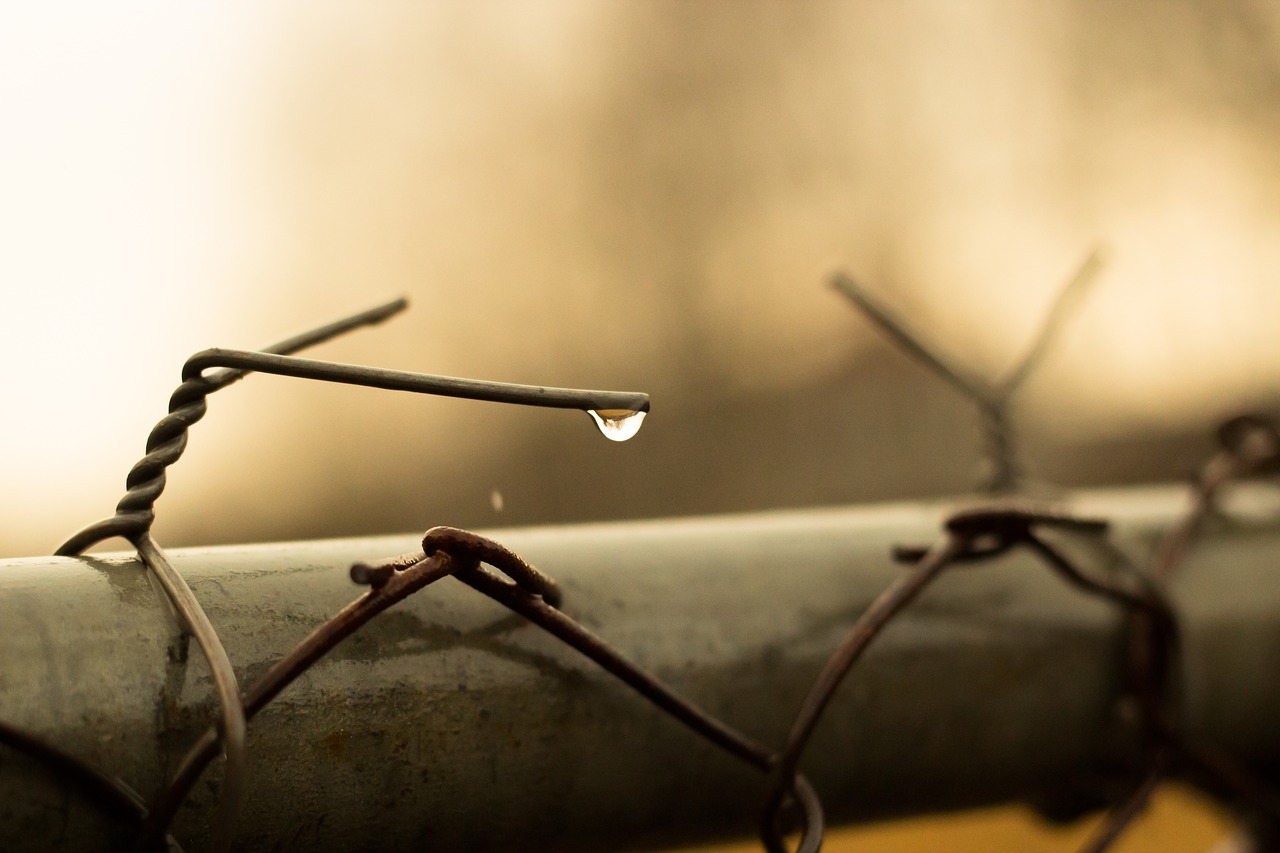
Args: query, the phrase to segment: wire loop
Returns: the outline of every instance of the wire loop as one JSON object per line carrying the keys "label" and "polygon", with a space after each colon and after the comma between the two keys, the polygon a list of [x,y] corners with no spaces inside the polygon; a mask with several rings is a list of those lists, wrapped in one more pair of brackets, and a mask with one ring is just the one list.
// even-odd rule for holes
{"label": "wire loop", "polygon": [[[1194,743],[1180,727],[1179,621],[1163,587],[1191,549],[1223,486],[1236,478],[1280,474],[1280,429],[1266,416],[1244,414],[1219,428],[1221,450],[1208,461],[1193,489],[1191,509],[1165,534],[1148,573],[1140,572],[1115,552],[1120,571],[1105,574],[1086,570],[1055,542],[1054,532],[1106,545],[1107,521],[1045,511],[1037,506],[1002,503],[956,511],[944,521],[942,537],[930,547],[896,547],[891,556],[909,565],[858,618],[821,670],[797,711],[783,748],[776,751],[694,704],[564,611],[560,585],[506,546],[477,533],[443,525],[426,530],[420,551],[350,566],[350,580],[364,591],[287,653],[242,694],[217,632],[186,583],[150,532],[169,468],[184,454],[190,428],[207,414],[207,396],[255,371],[323,381],[519,404],[608,411],[648,411],[645,394],[536,387],[458,379],[298,358],[291,354],[360,326],[382,321],[406,307],[399,299],[256,352],[207,349],[188,359],[165,416],[148,436],[145,455],[130,471],[114,516],[83,528],[57,550],[60,555],[77,555],[102,540],[121,535],[130,541],[179,614],[181,629],[195,637],[211,666],[220,712],[189,748],[170,781],[151,804],[124,783],[30,734],[0,721],[0,742],[45,763],[121,817],[138,825],[140,849],[177,848],[168,828],[202,773],[221,751],[225,757],[213,848],[221,853],[231,848],[246,771],[247,722],[306,671],[382,611],[449,576],[501,605],[588,659],[695,734],[763,775],[767,788],[757,829],[769,853],[787,853],[793,805],[799,813],[799,853],[816,853],[822,846],[825,819],[821,800],[799,766],[810,738],[836,691],[872,642],[950,567],[983,563],[1023,548],[1075,589],[1114,604],[1124,616],[1124,699],[1137,710],[1133,734],[1139,760],[1128,795],[1113,808],[1084,850],[1104,851],[1132,825],[1162,781],[1179,773],[1240,810],[1262,838],[1280,838],[1280,796],[1248,768],[1209,745]],[[1095,252],[1066,287],[1027,354],[1002,383],[986,384],[955,371],[930,352],[896,318],[843,276],[835,283],[892,336],[980,403],[987,419],[1001,489],[1017,481],[1005,404],[1038,364],[1065,311],[1101,266]]]}

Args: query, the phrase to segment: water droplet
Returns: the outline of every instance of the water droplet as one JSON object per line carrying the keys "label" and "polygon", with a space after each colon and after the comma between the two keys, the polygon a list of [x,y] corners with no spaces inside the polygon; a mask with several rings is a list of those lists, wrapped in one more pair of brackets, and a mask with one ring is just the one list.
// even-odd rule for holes
{"label": "water droplet", "polygon": [[624,409],[608,409],[604,410],[587,410],[604,436],[614,441],[625,441],[631,438],[639,431],[645,416],[646,412]]}
{"label": "water droplet", "polygon": [[505,504],[503,494],[496,489],[492,491],[491,490],[490,501],[492,507],[495,512],[502,512]]}

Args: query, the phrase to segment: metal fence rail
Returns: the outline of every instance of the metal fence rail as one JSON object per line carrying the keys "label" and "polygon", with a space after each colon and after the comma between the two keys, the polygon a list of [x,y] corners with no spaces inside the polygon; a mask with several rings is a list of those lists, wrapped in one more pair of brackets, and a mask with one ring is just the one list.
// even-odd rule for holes
{"label": "metal fence rail", "polygon": [[[462,583],[446,578],[377,616],[279,695],[249,726],[247,787],[235,840],[241,849],[616,849],[751,832],[769,782],[692,734],[578,653]],[[1096,774],[1130,755],[1117,705],[1126,632],[1120,610],[1067,588],[1026,554],[1012,552],[980,569],[947,574],[886,630],[833,698],[801,765],[836,820],[1078,792],[1085,806]],[[934,542],[946,507],[913,505],[505,531],[493,535],[560,583],[564,611],[716,717],[780,749],[805,691],[850,627],[900,571],[888,559],[891,546]],[[219,713],[209,668],[168,610],[167,600],[134,555],[0,560],[0,718],[121,779],[149,798],[167,785],[181,757]],[[1280,532],[1270,491],[1241,489],[1231,497],[1228,514],[1193,547],[1171,587],[1183,634],[1184,730],[1258,766],[1280,766],[1280,582]],[[253,684],[276,661],[363,590],[348,577],[351,565],[412,549],[415,536],[171,551],[171,560],[202,602],[243,684]],[[0,753],[0,848],[89,850],[130,843],[136,831],[45,763],[6,749]],[[1168,488],[1076,495],[1071,510],[1112,520],[1112,541],[1144,563],[1185,505],[1185,492]],[[195,787],[173,828],[195,850],[211,840],[221,775],[214,766]],[[1076,559],[1106,573],[1106,553],[1068,541]]]}
{"label": "metal fence rail", "polygon": [[[53,558],[0,562],[0,842],[5,849],[294,849],[623,849],[754,829],[769,853],[820,851],[825,821],[1023,798],[1060,817],[1108,806],[1108,817],[1082,850],[1101,853],[1132,824],[1162,781],[1180,775],[1237,812],[1256,851],[1280,850],[1280,795],[1266,779],[1280,765],[1274,725],[1280,596],[1268,581],[1280,544],[1276,507],[1255,493],[1223,514],[1224,487],[1242,477],[1280,474],[1280,431],[1270,417],[1246,414],[1229,420],[1185,507],[1175,491],[1097,495],[1032,503],[1012,450],[1008,405],[1099,266],[1093,253],[1064,289],[1032,346],[1005,379],[992,383],[955,370],[846,276],[836,285],[903,346],[975,401],[983,414],[993,475],[986,500],[957,507],[888,507],[499,533],[500,538],[433,526],[419,542],[391,538],[166,552],[151,534],[155,504],[212,394],[254,371],[328,382],[588,411],[606,438],[627,440],[649,411],[647,394],[504,384],[305,359],[296,352],[400,312],[400,299],[254,351],[210,349],[190,358],[113,515],[72,534]],[[128,540],[135,556],[82,557],[83,551],[114,536]]]}

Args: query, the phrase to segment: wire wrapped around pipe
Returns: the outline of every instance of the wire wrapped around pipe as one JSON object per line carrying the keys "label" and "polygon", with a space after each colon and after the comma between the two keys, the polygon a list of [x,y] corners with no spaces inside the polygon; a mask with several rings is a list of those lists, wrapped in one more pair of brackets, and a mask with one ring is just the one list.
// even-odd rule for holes
{"label": "wire wrapped around pipe", "polygon": [[[150,533],[155,517],[154,506],[167,484],[166,470],[185,453],[190,427],[206,416],[208,395],[254,371],[371,387],[538,406],[648,412],[648,395],[636,392],[591,391],[489,382],[297,358],[290,354],[361,326],[379,322],[406,308],[405,300],[399,299],[291,338],[260,351],[212,349],[197,353],[184,364],[181,384],[170,397],[168,414],[149,433],[144,457],[128,472],[125,494],[112,517],[87,526],[68,539],[55,553],[59,556],[76,556],[106,538],[121,536],[133,543],[145,565],[159,578],[164,591],[178,613],[185,630],[193,634],[210,665],[219,698],[221,715],[215,742],[223,743],[226,759],[214,847],[220,853],[230,848],[238,804],[244,785],[246,715],[234,670],[215,630],[200,605]],[[185,762],[164,796],[162,807],[149,815],[143,832],[148,843],[157,843],[198,775]],[[214,374],[205,375],[210,368],[226,368]]]}

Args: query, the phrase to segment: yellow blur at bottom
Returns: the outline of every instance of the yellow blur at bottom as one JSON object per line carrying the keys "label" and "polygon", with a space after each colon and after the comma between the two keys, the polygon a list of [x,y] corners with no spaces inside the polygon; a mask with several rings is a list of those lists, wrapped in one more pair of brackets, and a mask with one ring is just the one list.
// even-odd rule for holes
{"label": "yellow blur at bottom", "polygon": [[[889,851],[893,853],[990,853],[994,851],[1033,851],[1037,853],[1065,853],[1078,850],[1090,837],[1102,818],[1096,816],[1064,827],[1043,823],[1029,808],[1013,805],[960,813],[899,820],[828,830],[823,848],[824,853],[862,853],[866,851]],[[1180,853],[1186,851],[1209,853],[1234,849],[1228,840],[1235,830],[1227,815],[1209,801],[1188,788],[1172,785],[1160,790],[1147,811],[1111,849],[1115,853]],[[672,851],[668,853],[759,853],[761,847],[753,840]]]}

